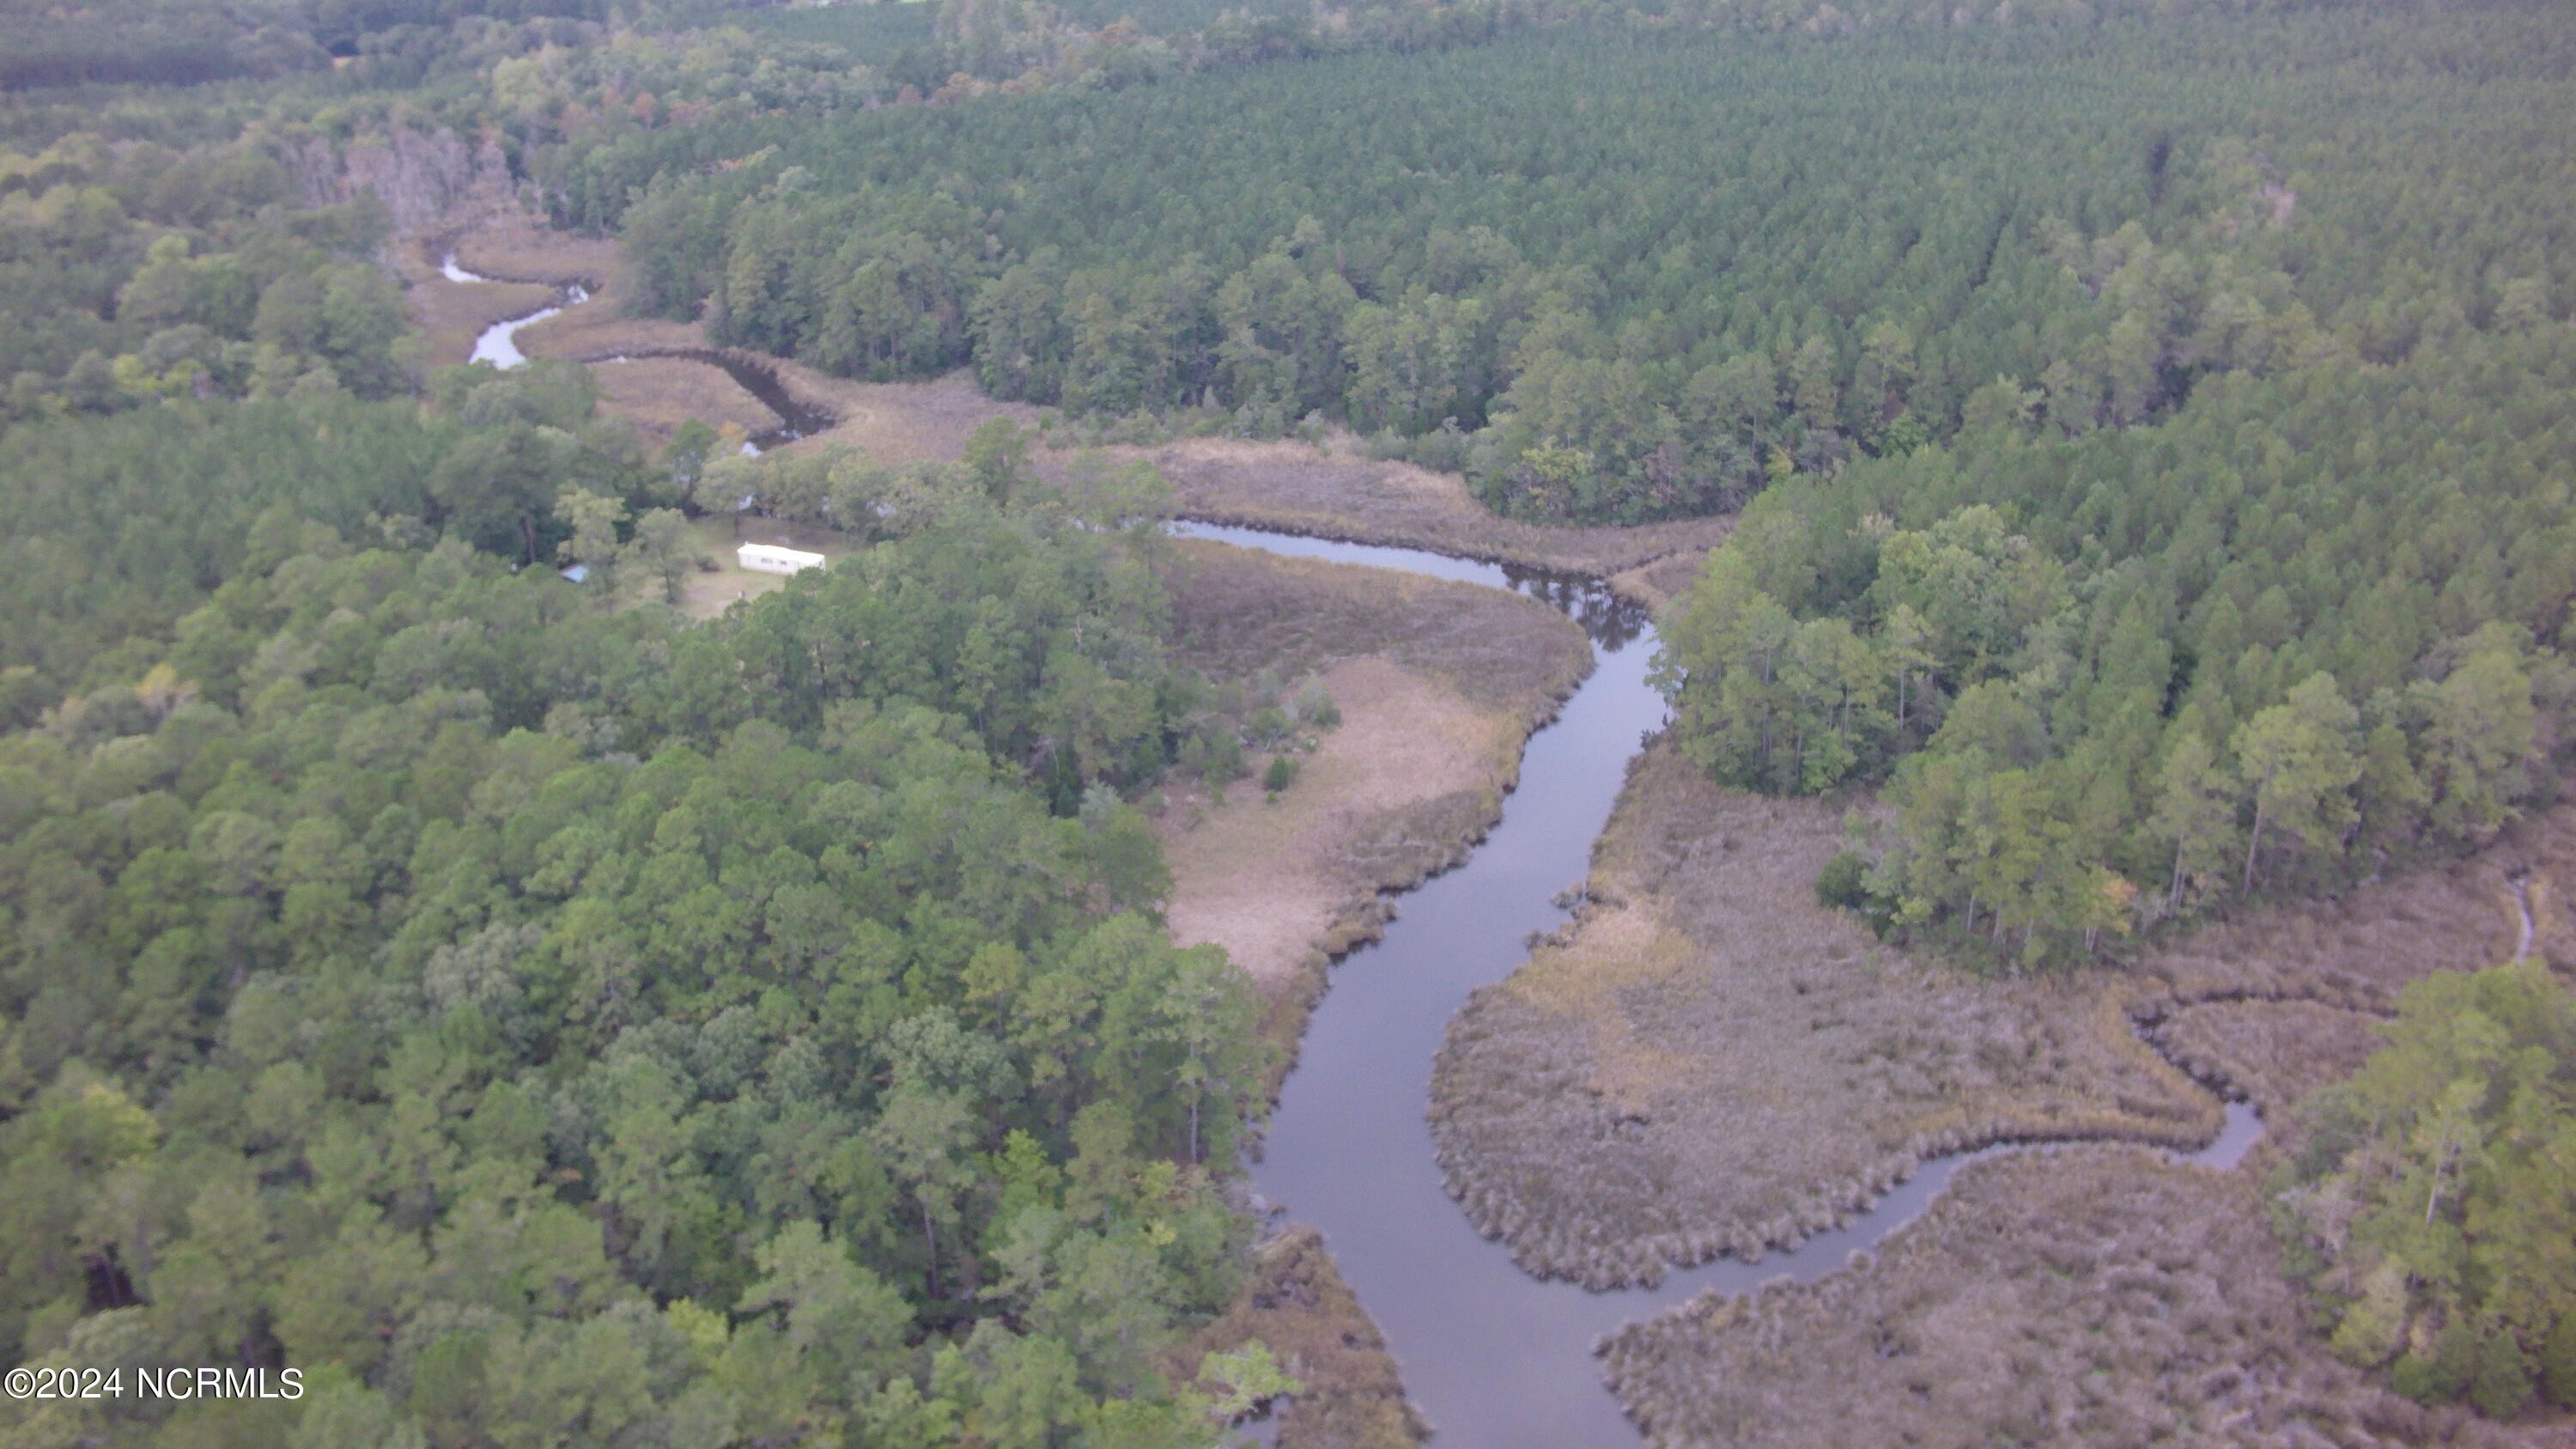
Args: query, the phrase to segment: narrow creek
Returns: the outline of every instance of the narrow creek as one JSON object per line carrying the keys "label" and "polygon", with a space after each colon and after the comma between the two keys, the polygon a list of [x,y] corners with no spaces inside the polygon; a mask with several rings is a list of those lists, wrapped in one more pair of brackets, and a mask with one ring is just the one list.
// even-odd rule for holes
{"label": "narrow creek", "polygon": [[[744,451],[758,453],[830,427],[834,421],[828,413],[793,394],[770,368],[715,348],[671,348],[619,354],[592,360],[594,366],[620,365],[642,358],[673,358],[702,363],[722,370],[781,420],[779,426],[748,438]],[[524,365],[528,360],[515,341],[519,331],[591,300],[591,293],[577,282],[559,288],[558,302],[488,326],[476,339],[468,362],[484,362],[504,370]],[[438,270],[450,282],[481,283],[495,280],[462,268],[452,250],[442,257]]]}
{"label": "narrow creek", "polygon": [[[1432,1063],[1448,1025],[1475,988],[1504,978],[1527,957],[1526,934],[1555,928],[1569,914],[1550,899],[1583,876],[1636,749],[1665,719],[1664,701],[1645,679],[1656,636],[1641,611],[1613,599],[1604,585],[1420,552],[1185,523],[1173,531],[1286,554],[1395,568],[1517,589],[1548,600],[1587,624],[1598,665],[1554,723],[1532,737],[1502,820],[1466,863],[1408,894],[1384,938],[1342,962],[1310,1023],[1253,1172],[1256,1190],[1283,1215],[1321,1228],[1344,1275],[1385,1334],[1409,1390],[1449,1449],[1592,1449],[1638,1442],[1601,1380],[1591,1349],[1599,1335],[1712,1290],[1738,1294],[1785,1275],[1805,1282],[1835,1271],[1922,1212],[1960,1166],[2010,1146],[1934,1160],[1844,1227],[1751,1265],[1729,1259],[1670,1274],[1655,1288],[1603,1293],[1529,1276],[1473,1228],[1443,1187],[1426,1115]],[[2251,1109],[2230,1103],[2221,1137],[2185,1160],[2231,1166],[2262,1130]]]}
{"label": "narrow creek", "polygon": [[[1572,616],[1592,638],[1597,666],[1550,725],[1531,738],[1501,821],[1465,863],[1409,893],[1382,940],[1351,955],[1314,1013],[1253,1171],[1254,1188],[1281,1215],[1321,1229],[1344,1276],[1385,1334],[1410,1394],[1436,1427],[1442,1449],[1622,1449],[1638,1441],[1600,1379],[1591,1350],[1599,1335],[1712,1290],[1741,1294],[1784,1275],[1806,1282],[1834,1271],[1920,1214],[1961,1165],[2012,1146],[1935,1159],[1843,1227],[1752,1265],[1726,1259],[1668,1275],[1654,1288],[1602,1293],[1529,1276],[1473,1228],[1444,1189],[1425,1113],[1433,1061],[1448,1025],[1476,988],[1504,979],[1526,958],[1529,933],[1555,929],[1570,913],[1550,900],[1587,873],[1592,843],[1607,823],[1630,758],[1665,719],[1664,702],[1645,677],[1656,639],[1646,612],[1594,579],[1393,548],[1183,521],[1171,532],[1284,554],[1395,569],[1525,592]],[[831,422],[789,394],[773,373],[718,350],[657,352],[719,366],[786,421],[746,446],[758,452]],[[525,363],[514,334],[590,297],[576,284],[554,305],[493,325],[477,338],[472,357],[505,369]],[[2232,1166],[2262,1130],[2250,1108],[2229,1103],[2222,1135],[2185,1161]],[[440,270],[452,282],[486,282],[447,255]]]}

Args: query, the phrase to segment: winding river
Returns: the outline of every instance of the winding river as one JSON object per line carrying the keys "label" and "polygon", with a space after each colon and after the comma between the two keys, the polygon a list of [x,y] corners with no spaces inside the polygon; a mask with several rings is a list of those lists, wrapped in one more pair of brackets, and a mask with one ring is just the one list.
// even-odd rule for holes
{"label": "winding river", "polygon": [[[1805,1282],[1835,1271],[1922,1212],[1960,1166],[2011,1146],[1935,1159],[1845,1226],[1753,1265],[1725,1259],[1667,1275],[1656,1288],[1600,1293],[1523,1274],[1502,1246],[1478,1235],[1444,1190],[1425,1113],[1432,1065],[1447,1026],[1476,988],[1504,979],[1526,958],[1528,933],[1556,928],[1569,914],[1550,900],[1586,876],[1592,843],[1607,823],[1631,756],[1665,721],[1664,701],[1646,680],[1656,636],[1644,612],[1595,580],[1419,552],[1184,521],[1172,532],[1280,553],[1403,570],[1516,590],[1543,599],[1585,625],[1597,665],[1552,724],[1532,736],[1501,821],[1465,864],[1408,893],[1383,939],[1342,962],[1310,1023],[1253,1172],[1255,1188],[1277,1213],[1321,1228],[1343,1274],[1385,1334],[1411,1393],[1451,1449],[1615,1449],[1638,1441],[1602,1382],[1591,1353],[1599,1335],[1712,1290],[1738,1294],[1785,1275]],[[753,442],[763,448],[820,419],[784,393],[775,376],[722,352],[676,353],[723,367],[788,419],[788,429]],[[477,340],[473,357],[507,368],[524,362],[512,334],[588,297],[574,286],[558,305],[497,324]],[[2231,1166],[2262,1130],[2251,1109],[2230,1103],[2219,1139],[2185,1160]],[[453,281],[482,281],[448,257],[441,270]]]}
{"label": "winding river", "polygon": [[[643,358],[673,358],[711,365],[723,371],[780,419],[780,426],[747,439],[744,451],[758,453],[829,427],[834,420],[828,413],[792,393],[771,368],[717,348],[668,348],[589,359],[593,366],[619,365]],[[486,363],[504,370],[523,365],[529,360],[516,343],[517,332],[590,300],[592,293],[578,282],[560,287],[557,303],[491,325],[477,336],[468,361]],[[438,271],[452,283],[482,283],[496,280],[464,269],[452,250],[442,257]]]}
{"label": "winding river", "polygon": [[[1504,978],[1527,957],[1526,936],[1567,919],[1550,898],[1587,874],[1591,845],[1608,820],[1631,756],[1665,720],[1664,700],[1645,680],[1656,637],[1639,610],[1615,603],[1602,585],[1405,550],[1184,523],[1175,531],[1280,553],[1397,568],[1517,589],[1549,600],[1587,624],[1598,665],[1554,723],[1532,737],[1501,822],[1465,864],[1408,894],[1382,940],[1345,960],[1312,1018],[1253,1173],[1258,1192],[1286,1215],[1321,1228],[1344,1275],[1384,1332],[1412,1396],[1454,1449],[1585,1449],[1636,1444],[1590,1354],[1597,1336],[1711,1290],[1740,1294],[1784,1275],[1807,1281],[1834,1271],[1921,1213],[1960,1165],[2011,1146],[1936,1159],[1844,1227],[1753,1265],[1726,1259],[1669,1275],[1655,1288],[1603,1293],[1529,1276],[1473,1229],[1443,1187],[1426,1115],[1432,1062],[1448,1025],[1475,988]],[[2261,1131],[2251,1109],[2230,1103],[2221,1137],[2187,1160],[2232,1166]]]}

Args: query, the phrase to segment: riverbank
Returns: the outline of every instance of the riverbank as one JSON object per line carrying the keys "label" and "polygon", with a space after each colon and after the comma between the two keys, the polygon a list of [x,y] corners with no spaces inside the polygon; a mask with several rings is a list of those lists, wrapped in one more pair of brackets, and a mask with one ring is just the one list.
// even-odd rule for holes
{"label": "riverbank", "polygon": [[[1939,1154],[2002,1141],[2193,1144],[2209,1134],[2213,1090],[2253,1101],[2271,1130],[2239,1169],[2222,1175],[2132,1148],[2055,1146],[1961,1166],[1929,1215],[1894,1236],[1874,1267],[1744,1301],[1712,1297],[1614,1336],[1607,1370],[1651,1444],[1803,1444],[1819,1412],[1859,1425],[1860,1443],[2130,1442],[2120,1424],[2265,1422],[2313,1400],[2333,1422],[2414,1424],[2405,1442],[2446,1442],[2442,1426],[2334,1363],[2305,1331],[2260,1199],[2263,1174],[2302,1141],[2300,1102],[2360,1066],[2402,987],[2426,974],[2491,966],[2522,944],[2524,903],[2532,904],[2530,950],[2565,970],[2576,964],[2564,885],[2576,872],[2576,807],[2527,820],[2474,857],[2394,875],[2334,899],[2266,906],[2149,952],[2136,964],[2013,982],[1908,961],[1812,895],[1816,870],[1843,843],[1842,812],[1868,802],[1771,799],[1720,789],[1659,743],[1639,758],[1599,844],[1578,918],[1454,1021],[1433,1078],[1433,1129],[1452,1194],[1529,1269],[1601,1286],[1651,1280],[1670,1265],[1791,1247]],[[2166,1342],[2162,1314],[2193,1304],[2227,1356],[2286,1366],[2257,1390],[2183,1377],[2204,1345]],[[2103,1219],[2100,1202],[2159,1205],[2139,1224]],[[2078,1362],[2053,1345],[2109,1342],[2108,1358]]]}
{"label": "riverbank", "polygon": [[1283,1074],[1335,958],[1378,936],[1391,912],[1385,897],[1461,860],[1497,819],[1518,773],[1523,744],[1592,668],[1583,630],[1544,603],[1493,588],[1182,539],[1167,570],[1179,655],[1217,681],[1319,676],[1342,716],[1274,801],[1250,777],[1229,787],[1222,805],[1199,783],[1170,785],[1159,829],[1176,883],[1167,918],[1181,944],[1217,943],[1258,982],[1271,1007],[1265,1031],[1282,1046]]}
{"label": "riverbank", "polygon": [[1595,858],[1578,916],[1500,986],[1481,992],[1451,1026],[1433,1075],[1432,1128],[1449,1186],[1479,1229],[1504,1241],[1524,1270],[1604,1288],[1657,1281],[1668,1268],[1794,1248],[1905,1181],[1926,1159],[2006,1140],[2112,1139],[2190,1148],[2219,1132],[2218,1103],[2133,1037],[2121,1007],[2126,984],[2105,971],[1997,981],[1913,961],[1879,943],[1854,917],[1816,902],[1814,877],[1844,837],[1843,802],[1759,797],[1718,787],[1660,741],[1636,760]]}
{"label": "riverbank", "polygon": [[1301,1388],[1275,1408],[1278,1449],[1414,1449],[1430,1438],[1432,1427],[1406,1397],[1397,1367],[1380,1331],[1341,1276],[1317,1231],[1299,1226],[1256,1248],[1242,1291],[1228,1311],[1196,1336],[1175,1377],[1188,1382],[1205,1353],[1235,1349],[1252,1340],[1264,1344]]}

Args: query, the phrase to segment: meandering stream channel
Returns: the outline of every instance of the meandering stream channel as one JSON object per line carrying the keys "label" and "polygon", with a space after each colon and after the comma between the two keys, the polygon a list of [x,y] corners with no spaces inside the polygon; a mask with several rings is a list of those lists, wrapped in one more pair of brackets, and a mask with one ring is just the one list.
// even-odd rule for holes
{"label": "meandering stream channel", "polygon": [[[1504,979],[1526,958],[1529,933],[1555,929],[1569,913],[1550,901],[1586,875],[1592,843],[1608,821],[1632,754],[1665,720],[1664,700],[1646,681],[1656,637],[1644,613],[1598,581],[1387,547],[1183,522],[1173,532],[1291,555],[1389,568],[1517,590],[1545,600],[1586,626],[1598,666],[1551,724],[1532,737],[1501,821],[1465,863],[1409,893],[1383,939],[1346,959],[1312,1017],[1253,1172],[1255,1189],[1281,1214],[1321,1229],[1345,1277],[1385,1334],[1409,1390],[1450,1449],[1612,1449],[1638,1440],[1603,1385],[1591,1351],[1599,1335],[1708,1291],[1745,1292],[1782,1275],[1808,1281],[1835,1271],[1920,1214],[1961,1165],[2012,1146],[1936,1159],[1845,1226],[1752,1265],[1726,1259],[1668,1275],[1656,1288],[1600,1293],[1523,1274],[1503,1247],[1478,1235],[1444,1189],[1426,1116],[1432,1064],[1448,1024],[1476,988]],[[524,362],[512,334],[588,297],[572,287],[561,304],[497,324],[477,340],[474,357],[506,368]],[[2232,1166],[2262,1130],[2251,1109],[2230,1103],[2219,1139],[2185,1160]],[[775,377],[719,352],[680,354],[757,377],[785,397]],[[481,281],[448,258],[443,269],[452,281]]]}

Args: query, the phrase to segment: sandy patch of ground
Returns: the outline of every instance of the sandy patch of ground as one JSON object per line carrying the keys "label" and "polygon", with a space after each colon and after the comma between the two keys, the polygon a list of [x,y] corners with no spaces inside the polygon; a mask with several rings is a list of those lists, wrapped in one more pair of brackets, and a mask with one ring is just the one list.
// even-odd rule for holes
{"label": "sandy patch of ground", "polygon": [[751,437],[780,427],[778,415],[712,364],[677,358],[649,357],[592,366],[602,410],[633,422],[660,442],[684,422],[694,419],[720,429],[730,425]]}
{"label": "sandy patch of ground", "polygon": [[1260,982],[1271,1007],[1264,1031],[1280,1044],[1283,1074],[1333,959],[1378,933],[1388,915],[1382,893],[1406,888],[1459,860],[1498,818],[1528,734],[1547,720],[1592,666],[1588,641],[1569,619],[1533,599],[1491,588],[1315,560],[1291,559],[1204,541],[1176,542],[1166,569],[1178,655],[1216,681],[1322,676],[1342,715],[1274,805],[1252,778],[1232,783],[1222,806],[1202,784],[1174,781],[1159,825],[1177,881],[1168,917],[1181,941],[1217,941]]}
{"label": "sandy patch of ground", "polygon": [[2258,1187],[2248,1175],[2176,1164],[2135,1147],[2071,1147],[2011,1155],[1965,1167],[1923,1217],[1891,1238],[1874,1261],[1808,1285],[1780,1285],[1743,1299],[1708,1297],[1612,1335],[1604,1347],[1606,1375],[1651,1449],[1722,1445],[1751,1449],[1802,1449],[1821,1442],[1973,1449],[2002,1444],[2333,1446],[2564,1444],[2563,1429],[2503,1431],[2456,1410],[2428,1411],[2387,1392],[2325,1354],[2304,1330],[2305,1304],[2283,1277]]}
{"label": "sandy patch of ground", "polygon": [[1321,676],[1342,714],[1342,725],[1324,732],[1294,785],[1270,803],[1251,780],[1232,788],[1229,805],[1211,809],[1189,794],[1167,816],[1166,838],[1176,883],[1169,924],[1180,945],[1214,942],[1265,985],[1284,982],[1295,973],[1313,943],[1350,907],[1355,885],[1347,865],[1350,846],[1390,814],[1461,792],[1495,789],[1495,757],[1517,749],[1526,727],[1507,713],[1477,709],[1452,688],[1375,655],[1338,663]]}

